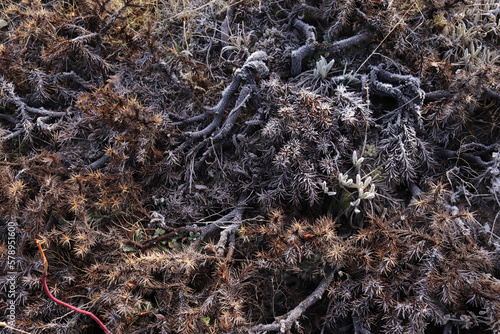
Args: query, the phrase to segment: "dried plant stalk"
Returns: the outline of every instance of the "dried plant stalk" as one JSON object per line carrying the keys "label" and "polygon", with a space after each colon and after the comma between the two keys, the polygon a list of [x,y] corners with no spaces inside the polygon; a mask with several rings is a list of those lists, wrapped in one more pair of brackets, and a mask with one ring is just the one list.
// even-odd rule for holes
{"label": "dried plant stalk", "polygon": [[98,317],[92,313],[88,311],[83,310],[64,302],[54,297],[51,293],[48,287],[46,279],[48,275],[48,263],[43,250],[41,244],[37,239],[37,244],[41,254],[44,266],[44,271],[42,275],[42,281],[44,289],[50,299],[59,304],[79,313],[84,314],[93,318],[104,331],[106,333],[111,333]]}

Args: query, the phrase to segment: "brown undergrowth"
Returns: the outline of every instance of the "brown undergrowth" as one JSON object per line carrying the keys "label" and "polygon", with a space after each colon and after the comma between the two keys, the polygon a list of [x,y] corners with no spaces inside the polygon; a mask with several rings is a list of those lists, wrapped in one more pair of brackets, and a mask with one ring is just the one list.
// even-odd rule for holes
{"label": "brown undergrowth", "polygon": [[[95,321],[58,305],[55,299],[97,316],[112,333],[496,333],[500,331],[500,240],[499,65],[500,7],[493,1],[267,1],[27,0],[3,2],[0,6],[0,225],[1,282],[0,325],[30,333],[95,333],[101,330]],[[51,272],[48,276],[36,244],[42,245]]]}

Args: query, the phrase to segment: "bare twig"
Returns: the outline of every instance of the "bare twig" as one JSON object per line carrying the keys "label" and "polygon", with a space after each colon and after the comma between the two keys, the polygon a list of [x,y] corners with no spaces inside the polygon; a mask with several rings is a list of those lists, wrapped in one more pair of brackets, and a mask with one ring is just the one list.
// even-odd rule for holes
{"label": "bare twig", "polygon": [[368,40],[375,34],[372,30],[364,29],[360,31],[355,35],[350,37],[336,42],[330,45],[326,45],[322,44],[319,45],[317,51],[330,52],[337,52],[359,44],[363,43]]}
{"label": "bare twig", "polygon": [[0,139],[3,141],[7,141],[13,138],[15,138],[19,136],[24,132],[23,129],[19,129],[6,135],[1,138]]}
{"label": "bare twig", "polygon": [[316,32],[314,27],[296,18],[293,22],[293,27],[298,30],[301,31],[306,38],[306,43],[297,50],[292,51],[291,60],[291,75],[296,76],[301,73],[302,69],[302,63],[303,59],[314,52],[316,48]]}
{"label": "bare twig", "polygon": [[242,194],[239,201],[237,207],[227,214],[213,222],[209,222],[207,226],[203,227],[201,234],[190,246],[192,249],[196,249],[206,237],[216,232],[229,222],[230,224],[227,228],[231,229],[231,231],[221,235],[222,243],[219,239],[219,243],[217,245],[218,248],[223,247],[226,243],[228,234],[232,231],[236,232],[235,226],[237,225],[239,227],[245,207],[246,200],[247,200],[246,196]]}
{"label": "bare twig", "polygon": [[83,88],[88,91],[91,91],[94,87],[85,80],[78,75],[73,71],[69,72],[67,72],[59,73],[55,74],[54,76],[56,80],[71,80],[78,84]]}
{"label": "bare twig", "polygon": [[12,117],[8,115],[4,114],[1,114],[0,112],[0,119],[2,119],[10,123],[17,124],[19,121]]}
{"label": "bare twig", "polygon": [[246,194],[241,194],[237,209],[239,209],[234,212],[234,216],[232,218],[233,223],[225,228],[221,233],[219,240],[216,246],[217,254],[218,257],[222,257],[224,253],[226,244],[229,237],[229,248],[226,259],[230,261],[232,257],[232,253],[234,252],[235,234],[241,225],[243,209],[246,204],[247,198]]}
{"label": "bare twig", "polygon": [[246,102],[250,99],[251,95],[255,89],[255,85],[245,85],[241,90],[241,91],[235,106],[231,111],[228,116],[224,124],[218,133],[213,137],[213,141],[216,142],[224,138],[230,131],[234,125],[241,111],[246,104]]}
{"label": "bare twig", "polygon": [[441,157],[447,159],[461,159],[469,163],[483,167],[488,167],[489,165],[488,163],[484,161],[481,157],[468,153],[462,153],[458,154],[457,152],[444,148],[440,147],[436,147],[435,150],[436,154]]}
{"label": "bare twig", "polygon": [[[214,107],[212,111],[208,112],[201,116],[195,116],[197,120],[201,118],[204,118],[210,114],[215,114],[214,118],[208,126],[201,130],[193,132],[186,132],[186,136],[193,138],[199,138],[211,134],[222,121],[222,116],[224,112],[227,108],[229,104],[232,97],[241,83],[241,78],[239,75],[235,75],[229,87],[224,90],[222,97],[218,104]],[[190,120],[186,120],[187,122],[191,122]]]}
{"label": "bare twig", "polygon": [[425,93],[425,97],[424,102],[429,102],[441,100],[441,99],[449,97],[453,94],[451,93],[446,91],[438,90],[440,91],[427,92]]}
{"label": "bare twig", "polygon": [[307,309],[321,299],[322,296],[333,280],[336,270],[331,269],[326,275],[313,292],[296,307],[284,315],[277,318],[276,321],[271,324],[262,324],[254,326],[248,332],[254,334],[272,331],[278,331],[281,333],[287,333]]}
{"label": "bare twig", "polygon": [[489,96],[498,100],[500,100],[500,93],[497,92],[490,88],[486,86],[484,86],[484,89],[485,91]]}
{"label": "bare twig", "polygon": [[99,39],[96,48],[96,53],[100,55],[100,50],[102,45],[102,41],[106,33],[112,26],[120,14],[126,9],[127,5],[127,3],[125,3],[109,20],[105,25],[104,21],[99,33]]}
{"label": "bare twig", "polygon": [[[425,97],[425,93],[420,87],[420,80],[416,77],[409,75],[403,75],[392,73],[383,69],[379,66],[374,66],[370,74],[370,87],[372,88],[373,94],[383,96],[389,96],[395,99],[398,104],[398,108],[388,113],[392,117],[398,117],[401,113],[408,124],[413,126],[420,125],[422,121],[421,116],[421,109],[423,105]],[[411,119],[411,122],[407,122]]]}
{"label": "bare twig", "polygon": [[226,14],[226,16],[221,25],[220,38],[223,47],[227,46],[231,32],[230,31],[230,26],[231,22],[233,19],[235,10],[234,9],[234,5],[229,5]]}
{"label": "bare twig", "polygon": [[27,111],[34,114],[46,116],[55,117],[62,117],[67,115],[67,113],[65,112],[58,112],[47,110],[46,109],[42,107],[38,108],[31,107],[27,105],[23,102],[21,100],[21,103],[23,103],[26,110]]}
{"label": "bare twig", "polygon": [[103,155],[103,156],[89,165],[88,168],[91,170],[96,170],[101,168],[104,167],[109,160],[109,158],[107,155]]}

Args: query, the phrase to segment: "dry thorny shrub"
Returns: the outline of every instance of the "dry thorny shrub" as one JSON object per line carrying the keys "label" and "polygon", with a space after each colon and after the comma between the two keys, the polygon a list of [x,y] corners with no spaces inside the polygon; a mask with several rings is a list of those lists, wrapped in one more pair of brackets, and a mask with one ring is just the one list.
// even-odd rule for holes
{"label": "dry thorny shrub", "polygon": [[[66,310],[48,299],[41,287],[42,264],[35,241],[43,242],[49,263],[49,286],[56,297],[96,313],[113,333],[237,333],[241,332],[356,333],[500,332],[500,250],[498,221],[500,214],[499,67],[500,6],[494,1],[269,1],[25,0],[1,2],[0,25],[0,205],[2,270],[16,273],[2,277],[2,301],[7,300],[7,280],[15,279],[16,328],[33,333],[94,333],[99,330],[92,320]],[[9,267],[7,222],[16,222],[16,268]],[[2,317],[9,311],[0,303]]]}

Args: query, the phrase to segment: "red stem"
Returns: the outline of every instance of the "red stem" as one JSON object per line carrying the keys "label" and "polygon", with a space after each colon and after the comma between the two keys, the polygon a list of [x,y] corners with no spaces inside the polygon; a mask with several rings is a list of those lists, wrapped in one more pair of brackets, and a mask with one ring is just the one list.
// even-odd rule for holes
{"label": "red stem", "polygon": [[111,334],[111,333],[106,327],[99,319],[99,318],[92,313],[78,308],[69,304],[66,303],[54,297],[51,293],[48,287],[46,278],[47,276],[47,272],[44,272],[42,276],[42,280],[45,292],[47,293],[51,300],[72,310],[89,316],[92,317],[107,334]]}

